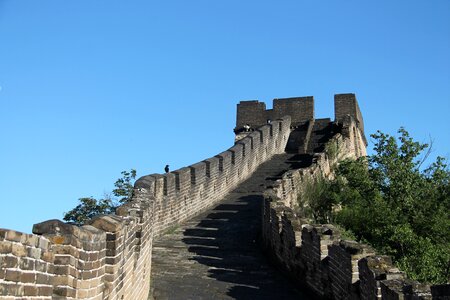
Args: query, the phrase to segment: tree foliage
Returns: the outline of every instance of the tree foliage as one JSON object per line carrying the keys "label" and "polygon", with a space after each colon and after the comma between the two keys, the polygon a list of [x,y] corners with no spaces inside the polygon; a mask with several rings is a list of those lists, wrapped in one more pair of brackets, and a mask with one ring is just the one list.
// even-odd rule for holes
{"label": "tree foliage", "polygon": [[126,171],[121,171],[122,177],[118,179],[117,179],[113,186],[117,187],[113,190],[114,197],[118,197],[118,202],[122,204],[129,202],[131,200],[133,193],[133,185],[136,175],[136,170],[132,169],[131,168],[130,172]]}
{"label": "tree foliage", "polygon": [[132,169],[129,171],[121,171],[122,177],[116,180],[114,184],[115,188],[112,192],[112,194],[107,194],[101,199],[96,199],[92,197],[84,197],[79,199],[79,204],[74,208],[65,214],[63,218],[67,222],[78,225],[83,225],[94,216],[102,214],[109,214],[114,213],[117,206],[131,201],[133,193],[133,185],[136,175],[136,170]]}
{"label": "tree foliage", "polygon": [[[328,215],[334,222],[351,231],[358,240],[371,244],[381,253],[391,255],[402,270],[406,271],[410,278],[426,282],[437,283],[448,282],[450,273],[450,172],[444,159],[439,157],[428,168],[423,168],[423,164],[429,153],[429,145],[414,141],[404,128],[400,128],[398,140],[394,137],[380,132],[373,134],[375,154],[356,160],[345,160],[336,169],[336,178],[327,184],[327,190],[322,192],[322,198],[318,204],[322,210],[322,215]],[[340,207],[334,212],[328,207]],[[319,217],[316,221],[322,221]]]}

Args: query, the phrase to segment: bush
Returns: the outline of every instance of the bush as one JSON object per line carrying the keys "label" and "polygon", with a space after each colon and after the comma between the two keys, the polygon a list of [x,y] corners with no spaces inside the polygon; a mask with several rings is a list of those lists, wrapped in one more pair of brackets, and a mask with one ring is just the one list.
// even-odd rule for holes
{"label": "bush", "polygon": [[[336,178],[326,184],[319,183],[319,186],[327,188],[316,195],[321,199],[313,199],[314,204],[309,205],[316,210],[319,216],[330,215],[334,222],[352,232],[359,241],[369,243],[381,253],[393,256],[395,262],[407,273],[410,278],[432,283],[444,283],[449,281],[450,250],[450,172],[443,158],[439,157],[426,169],[421,168],[429,152],[429,145],[413,141],[406,129],[400,128],[398,141],[393,137],[379,132],[373,134],[375,154],[364,158],[343,161],[336,170]],[[339,207],[339,210],[333,212],[333,207]],[[316,221],[323,221],[320,216]]]}

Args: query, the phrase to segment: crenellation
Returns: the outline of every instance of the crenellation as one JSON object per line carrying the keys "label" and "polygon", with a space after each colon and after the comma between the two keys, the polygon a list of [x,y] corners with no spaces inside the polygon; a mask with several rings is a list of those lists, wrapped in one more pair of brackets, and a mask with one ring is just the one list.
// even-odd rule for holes
{"label": "crenellation", "polygon": [[196,185],[197,181],[196,183],[196,172],[195,168],[194,168],[190,166],[189,168],[190,172],[190,181],[191,185]]}
{"label": "crenellation", "polygon": [[266,123],[267,121],[266,111],[266,107],[265,103],[260,102],[256,100],[257,101],[242,101],[237,105],[237,109],[236,128],[242,128],[245,124],[250,124],[255,126],[255,128],[260,126]]}
{"label": "crenellation", "polygon": [[164,177],[164,185],[163,187],[164,195],[170,198],[175,196],[176,190],[177,192],[176,185],[176,176],[173,172],[171,173],[167,173],[163,175]]}
{"label": "crenellation", "polygon": [[419,283],[412,280],[406,279],[395,279],[391,280],[385,280],[380,282],[381,292],[381,298],[390,300],[397,299],[432,299],[430,288],[425,286],[420,285]]}
{"label": "crenellation", "polygon": [[203,160],[202,162],[197,163],[190,166],[192,174],[194,174],[193,177],[194,178],[193,183],[196,187],[196,188],[200,188],[205,182],[207,178],[206,173],[206,164]]}
{"label": "crenellation", "polygon": [[234,157],[234,159],[232,159],[232,163],[235,167],[235,168],[239,168],[241,165],[242,160],[244,156],[244,152],[243,148],[244,148],[243,144],[239,143],[237,143],[229,149],[233,154],[232,153],[232,158]]}
{"label": "crenellation", "polygon": [[148,175],[140,178],[135,182],[134,187],[136,189],[144,189],[148,190],[149,193],[155,195],[155,178],[150,175]]}
{"label": "crenellation", "polygon": [[[179,175],[180,191],[172,195],[160,195],[159,190],[161,189],[159,179],[155,176],[155,198],[157,199],[165,196],[165,201],[156,200],[155,211],[157,211],[157,218],[155,221],[154,230],[156,234],[162,233],[164,229],[184,220],[192,215],[192,211],[198,213],[220,199],[242,180],[250,175],[255,170],[256,166],[275,153],[281,153],[284,149],[283,140],[268,143],[277,139],[278,133],[272,137],[268,137],[264,146],[268,152],[263,159],[257,159],[257,154],[255,151],[255,144],[249,136],[239,144],[236,144],[228,150],[221,153],[217,156],[190,166],[188,167],[191,184],[189,190],[182,187],[184,179],[180,170],[172,172]],[[286,136],[290,128],[289,123],[286,127],[283,122],[277,122],[279,129],[284,130],[283,134]],[[139,181],[137,187],[145,187],[146,179]],[[269,126],[260,133],[256,134],[262,136],[269,128]],[[167,189],[170,185],[169,180],[167,180]],[[184,176],[188,176],[185,171]],[[275,144],[275,146],[266,144]],[[270,149],[265,146],[271,146]]]}
{"label": "crenellation", "polygon": [[153,174],[149,175],[151,178],[151,182],[153,182],[154,190],[154,195],[155,199],[161,199],[164,195],[164,176],[160,174]]}
{"label": "crenellation", "polygon": [[[311,153],[312,163],[310,167],[288,171],[265,191],[262,215],[262,242],[268,254],[297,284],[306,286],[323,298],[344,299],[354,298],[373,299],[374,295],[397,299],[411,296],[429,299],[431,289],[404,279],[404,274],[392,267],[388,258],[378,256],[369,248],[356,243],[340,240],[340,233],[331,225],[312,225],[291,208],[303,191],[306,183],[320,176],[331,176],[333,164],[346,157],[358,157],[365,154],[364,123],[354,94],[335,95],[335,123],[328,119],[314,120],[314,97],[275,99],[273,109],[266,110],[265,104],[257,101],[242,101],[237,105],[236,144],[217,155],[186,167],[164,174],[154,174],[143,176],[136,181],[132,201],[117,208],[116,215],[97,216],[83,226],[76,226],[56,220],[51,220],[34,225],[32,235],[0,228],[0,295],[2,299],[20,299],[24,297],[31,299],[147,299],[150,288],[151,263],[153,239],[215,204],[253,174],[260,164],[290,149],[299,154],[309,153],[308,149],[317,148],[314,130],[335,130],[331,139],[344,153],[334,157],[328,153]],[[437,299],[448,299],[448,286],[431,288]]]}
{"label": "crenellation", "polygon": [[[265,248],[267,252],[282,270],[297,283],[307,287],[320,297],[326,299],[372,299],[384,297],[388,299],[430,299],[430,288],[404,279],[404,274],[390,264],[390,259],[380,256],[375,256],[374,250],[367,246],[351,241],[341,240],[339,231],[331,225],[308,225],[308,220],[304,220],[290,212],[290,207],[294,205],[301,196],[305,186],[320,177],[331,177],[333,167],[338,161],[350,157],[354,158],[364,155],[366,143],[363,131],[362,117],[358,113],[357,102],[350,102],[353,106],[353,115],[344,114],[337,117],[339,132],[335,132],[329,143],[333,143],[340,150],[337,155],[325,152],[314,153],[311,166],[302,169],[287,171],[274,185],[271,189],[266,190],[263,211],[262,237]],[[293,219],[300,220],[301,232],[293,226]],[[449,286],[445,285],[443,294],[450,295]],[[317,121],[324,123],[322,127],[331,121],[325,119]],[[381,261],[378,265],[373,263],[374,259]],[[375,270],[382,265],[384,270]]]}
{"label": "crenellation", "polygon": [[273,100],[273,114],[272,119],[277,119],[287,115],[291,116],[292,120],[291,121],[294,126],[301,123],[314,118],[314,99],[312,96],[305,97],[282,98]]}
{"label": "crenellation", "polygon": [[361,297],[362,300],[381,298],[381,293],[380,282],[383,280],[400,279],[404,279],[404,273],[399,271],[398,269],[393,266],[391,257],[385,256],[375,255],[377,256],[369,256],[362,259],[358,261]]}
{"label": "crenellation", "polygon": [[314,101],[313,97],[296,97],[292,98],[273,99],[273,109],[266,109],[265,103],[262,103],[258,101],[241,101],[237,106],[237,115],[235,132],[238,133],[248,130],[254,130],[277,119],[285,118],[286,115],[291,117],[290,123],[291,122],[290,126],[297,126],[311,119],[314,119]]}
{"label": "crenellation", "polygon": [[191,183],[191,170],[189,167],[185,167],[172,172],[175,174],[176,178],[176,188],[179,193],[179,194],[184,195],[187,193],[190,187]]}
{"label": "crenellation", "polygon": [[218,179],[221,174],[220,168],[219,163],[220,165],[220,159],[216,156],[204,160],[207,165],[207,176],[210,180],[212,183],[216,183]]}

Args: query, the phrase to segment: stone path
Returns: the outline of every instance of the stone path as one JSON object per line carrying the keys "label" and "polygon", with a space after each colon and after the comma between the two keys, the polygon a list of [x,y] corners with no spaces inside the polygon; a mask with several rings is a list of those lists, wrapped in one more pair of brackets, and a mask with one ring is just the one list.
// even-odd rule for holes
{"label": "stone path", "polygon": [[275,179],[290,168],[299,166],[293,155],[283,154],[275,157],[261,166],[250,179],[243,183],[212,209],[190,220],[174,230],[154,241],[153,246],[152,273],[152,292],[154,300],[171,299],[311,299],[292,287],[287,279],[282,276],[270,266],[261,252],[257,242],[261,224],[262,195],[265,185],[270,185],[271,179]]}

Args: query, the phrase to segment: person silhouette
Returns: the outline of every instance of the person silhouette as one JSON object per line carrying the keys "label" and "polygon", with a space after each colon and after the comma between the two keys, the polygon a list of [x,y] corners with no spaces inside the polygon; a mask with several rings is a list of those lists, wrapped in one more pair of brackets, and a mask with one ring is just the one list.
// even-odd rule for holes
{"label": "person silhouette", "polygon": [[169,171],[169,165],[166,165],[164,169],[167,174]]}

